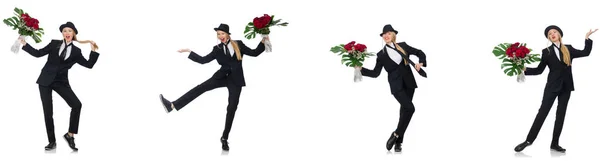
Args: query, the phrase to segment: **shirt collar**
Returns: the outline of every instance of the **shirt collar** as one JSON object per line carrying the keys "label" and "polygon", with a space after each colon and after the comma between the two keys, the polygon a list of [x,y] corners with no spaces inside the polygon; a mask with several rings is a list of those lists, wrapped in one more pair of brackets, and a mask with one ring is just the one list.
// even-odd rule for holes
{"label": "shirt collar", "polygon": [[560,44],[561,46],[560,42],[558,43],[554,43],[553,41],[553,45],[558,48],[560,48]]}

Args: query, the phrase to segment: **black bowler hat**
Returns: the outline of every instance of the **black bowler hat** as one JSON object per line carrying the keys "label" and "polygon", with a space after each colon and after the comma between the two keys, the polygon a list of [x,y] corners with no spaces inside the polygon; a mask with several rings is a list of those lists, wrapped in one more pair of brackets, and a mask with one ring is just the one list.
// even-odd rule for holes
{"label": "black bowler hat", "polygon": [[386,33],[389,32],[394,32],[396,34],[399,32],[395,30],[394,30],[392,26],[389,24],[388,24],[384,26],[383,29],[382,33],[379,35],[381,36]]}
{"label": "black bowler hat", "polygon": [[225,32],[230,35],[231,35],[229,32],[229,26],[226,24],[221,23],[217,28],[214,28],[215,31],[219,31],[218,30]]}
{"label": "black bowler hat", "polygon": [[72,22],[68,22],[64,24],[62,24],[59,28],[62,33],[62,31],[63,29],[67,27],[68,27],[74,30],[75,34],[78,34],[78,30],[77,30]]}
{"label": "black bowler hat", "polygon": [[544,35],[545,33],[546,38],[548,38],[548,33],[551,29],[555,29],[560,33],[561,37],[564,36],[562,31],[559,27],[554,25],[552,25],[548,26],[545,30]]}

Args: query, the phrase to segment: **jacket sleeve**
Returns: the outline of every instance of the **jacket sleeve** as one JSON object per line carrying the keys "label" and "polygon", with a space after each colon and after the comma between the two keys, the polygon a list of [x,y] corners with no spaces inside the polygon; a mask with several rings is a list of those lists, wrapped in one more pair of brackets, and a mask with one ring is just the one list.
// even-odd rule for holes
{"label": "jacket sleeve", "polygon": [[214,60],[216,57],[216,55],[218,48],[215,46],[211,52],[205,56],[204,57],[199,55],[192,51],[189,55],[188,58],[195,62],[197,62],[201,64],[205,64],[210,62]]}
{"label": "jacket sleeve", "polygon": [[76,62],[82,66],[86,67],[87,68],[92,69],[96,62],[97,62],[99,55],[100,54],[94,51],[91,51],[90,54],[89,59],[87,60],[83,57],[80,50],[79,51],[78,55],[80,55]]}
{"label": "jacket sleeve", "polygon": [[36,49],[29,45],[29,43],[28,43],[22,47],[22,49],[31,55],[35,57],[41,57],[46,55],[50,53],[52,49],[52,47],[54,47],[56,42],[53,39],[48,45],[41,49]]}
{"label": "jacket sleeve", "polygon": [[594,42],[590,39],[586,39],[585,42],[585,46],[583,50],[579,50],[572,47],[573,46],[568,46],[569,53],[571,54],[572,58],[576,58],[589,56],[590,55],[593,43]]}
{"label": "jacket sleeve", "polygon": [[422,50],[415,48],[405,43],[403,43],[406,48],[405,50],[409,53],[406,54],[412,55],[410,54],[417,56],[419,59],[419,63],[423,63],[423,67],[427,67],[426,58],[426,56]]}
{"label": "jacket sleeve", "polygon": [[361,70],[361,74],[365,76],[373,78],[377,78],[380,74],[382,70],[383,66],[383,64],[380,59],[379,54],[378,55],[376,60],[376,64],[373,70],[368,69],[366,68],[362,68]]}
{"label": "jacket sleeve", "polygon": [[549,53],[545,48],[542,53],[542,57],[541,60],[536,68],[531,68],[527,67],[524,73],[524,75],[538,75],[542,73],[545,69],[547,65],[547,56]]}
{"label": "jacket sleeve", "polygon": [[240,51],[243,54],[255,57],[260,55],[260,54],[264,52],[265,48],[264,42],[263,44],[261,41],[255,49],[251,49],[245,45],[242,41],[237,41],[239,45]]}

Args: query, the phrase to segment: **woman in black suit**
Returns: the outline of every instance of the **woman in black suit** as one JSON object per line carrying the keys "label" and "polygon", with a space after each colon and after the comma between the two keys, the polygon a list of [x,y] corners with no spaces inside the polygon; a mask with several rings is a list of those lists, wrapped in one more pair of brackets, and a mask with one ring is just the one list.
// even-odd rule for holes
{"label": "woman in black suit", "polygon": [[559,146],[559,139],[563,126],[568,102],[570,98],[571,91],[574,91],[574,87],[571,64],[572,64],[572,59],[589,56],[592,48],[592,40],[588,37],[598,29],[591,31],[591,30],[586,34],[584,50],[579,50],[574,48],[570,45],[563,44],[562,40],[563,32],[559,27],[552,25],[546,28],[544,32],[546,38],[553,44],[542,51],[542,56],[541,60],[536,68],[526,68],[524,75],[537,75],[542,74],[547,65],[550,70],[545,88],[541,106],[536,117],[527,137],[526,141],[516,146],[514,150],[518,153],[528,146],[531,145],[536,138],[542,125],[550,110],[556,98],[558,97],[558,101],[557,110],[552,142],[550,148],[559,152],[564,152],[567,150]]}
{"label": "woman in black suit", "polygon": [[200,95],[207,91],[222,87],[228,87],[229,95],[226,118],[225,128],[221,137],[222,149],[226,151],[230,149],[227,142],[235,114],[237,108],[242,87],[245,86],[245,82],[242,65],[242,60],[243,54],[256,57],[262,53],[265,49],[264,41],[268,40],[268,36],[263,39],[256,49],[251,49],[245,45],[241,40],[231,40],[229,30],[229,26],[226,24],[220,24],[220,26],[213,29],[217,32],[217,37],[222,43],[214,46],[212,51],[207,56],[201,56],[188,49],[182,49],[178,52],[191,52],[188,58],[201,64],[208,63],[216,59],[221,66],[221,67],[210,79],[195,87],[176,100],[172,102],[164,98],[161,93],[160,99],[167,113],[171,112],[174,109],[178,111]]}
{"label": "woman in black suit", "polygon": [[391,135],[387,142],[386,147],[389,151],[394,145],[396,153],[402,150],[401,145],[403,141],[403,137],[414,112],[415,112],[415,108],[412,102],[413,96],[417,85],[409,65],[413,62],[407,58],[411,55],[416,55],[419,59],[419,63],[414,65],[416,71],[420,71],[421,67],[426,67],[426,55],[420,50],[410,46],[404,42],[396,43],[396,35],[398,31],[394,30],[390,24],[384,26],[383,31],[380,35],[386,43],[385,47],[377,53],[377,56],[375,68],[372,70],[366,68],[358,67],[361,71],[361,74],[365,76],[375,78],[379,76],[383,67],[388,73],[388,79],[392,95],[394,96],[401,105],[399,122],[395,131]]}
{"label": "woman in black suit", "polygon": [[[79,41],[76,36],[78,32],[73,23],[68,22],[58,27],[63,35],[63,40],[53,40],[45,47],[39,50],[32,47],[22,39],[20,40],[23,45],[22,49],[34,57],[41,57],[48,54],[47,61],[36,83],[39,84],[39,89],[43,107],[47,135],[49,143],[45,148],[47,151],[56,148],[56,142],[54,130],[52,96],[53,90],[59,94],[67,103],[71,108],[69,130],[62,136],[73,150],[77,151],[75,144],[73,135],[78,133],[79,120],[82,104],[71,88],[68,77],[68,70],[76,63],[90,69],[94,66],[99,56],[96,51],[98,47],[93,41]],[[80,43],[90,43],[92,49],[88,61],[82,56],[81,49],[72,44],[74,40]]]}

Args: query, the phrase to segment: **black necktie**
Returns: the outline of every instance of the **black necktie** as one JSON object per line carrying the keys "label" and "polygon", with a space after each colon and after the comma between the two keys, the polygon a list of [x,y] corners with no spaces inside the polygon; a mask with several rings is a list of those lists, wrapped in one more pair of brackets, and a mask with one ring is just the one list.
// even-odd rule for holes
{"label": "black necktie", "polygon": [[561,50],[560,51],[560,47],[554,44],[553,45],[554,47],[558,49],[559,53],[558,52],[559,56],[559,60],[562,61],[563,61],[563,54]]}
{"label": "black necktie", "polygon": [[65,46],[65,47],[59,56],[61,59],[61,60],[65,60],[67,49],[69,47],[73,44],[71,43]]}
{"label": "black necktie", "polygon": [[226,43],[222,43],[224,48],[225,48],[226,55],[229,57],[231,57],[230,51],[229,51],[228,47],[229,41]]}
{"label": "black necktie", "polygon": [[[408,61],[409,64],[414,68],[415,68],[415,63],[411,60],[409,59],[407,55],[403,54],[402,52],[395,48],[391,47],[391,46],[386,44],[387,47],[388,45],[388,47],[393,49],[394,50],[400,54],[398,55],[401,55],[404,60]],[[427,78],[427,73],[421,68],[418,72],[420,76]]]}

